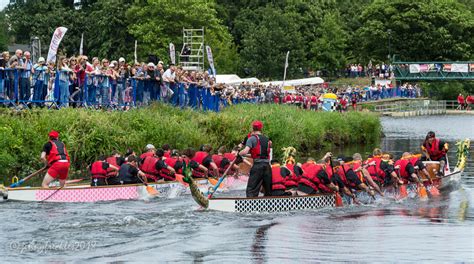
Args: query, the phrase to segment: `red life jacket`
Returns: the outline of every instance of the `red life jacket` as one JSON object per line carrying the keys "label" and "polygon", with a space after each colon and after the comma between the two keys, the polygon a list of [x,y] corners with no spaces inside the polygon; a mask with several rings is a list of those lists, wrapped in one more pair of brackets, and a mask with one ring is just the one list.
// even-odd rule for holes
{"label": "red life jacket", "polygon": [[143,162],[141,170],[145,173],[146,177],[151,179],[155,181],[157,181],[160,174],[160,173],[156,168],[156,164],[159,160],[159,158],[152,156],[147,156]]}
{"label": "red life jacket", "polygon": [[140,157],[141,161],[139,165],[139,169],[142,170],[143,170],[143,164],[147,157],[153,157],[154,155],[154,153],[150,152],[146,152],[140,155]]}
{"label": "red life jacket", "polygon": [[413,158],[412,156],[409,160],[410,162],[413,166],[417,166],[417,164],[419,160],[419,158],[415,156]]}
{"label": "red life jacket", "polygon": [[[160,176],[166,180],[170,180],[172,181],[176,180],[175,176],[171,176],[171,171],[166,168],[164,168],[160,170]],[[177,158],[165,158],[164,161],[164,163],[168,166],[172,167],[174,169],[176,164],[178,160]],[[178,170],[176,170],[176,173],[181,174],[182,174],[182,169]]]}
{"label": "red life jacket", "polygon": [[411,162],[410,161],[409,159],[400,159],[395,162],[394,166],[400,166],[399,171],[400,176],[403,178],[407,178],[409,177],[408,173],[406,169],[407,165]]}
{"label": "red life jacket", "polygon": [[165,151],[164,150],[164,155],[162,155],[166,158],[170,158],[171,156],[171,151],[169,150]]}
{"label": "red life jacket", "polygon": [[280,98],[279,97],[275,95],[273,98],[274,103],[277,103],[278,104],[280,100]]}
{"label": "red life jacket", "polygon": [[220,173],[221,171],[221,164],[224,159],[224,157],[225,156],[221,155],[214,154],[213,156],[212,154],[212,159],[218,168],[219,170]]}
{"label": "red life jacket", "polygon": [[311,101],[311,105],[317,105],[318,101],[317,97],[315,96],[311,96],[310,103]]}
{"label": "red life jacket", "polygon": [[347,164],[345,164],[343,165],[338,167],[337,170],[336,174],[337,173],[344,184],[345,185],[352,188],[356,188],[357,186],[354,184],[356,183],[351,182],[348,180],[347,179],[346,174],[349,170],[353,169]]}
{"label": "red life jacket", "polygon": [[107,170],[103,169],[103,161],[96,161],[92,164],[91,169],[91,177],[94,178],[107,178]]}
{"label": "red life jacket", "polygon": [[[119,168],[119,165],[117,163],[117,157],[113,156],[106,158],[106,162],[110,164],[108,165],[112,165],[118,168]],[[107,171],[107,177],[114,177],[118,175],[118,171],[117,170],[113,170],[110,168],[108,168]]]}
{"label": "red life jacket", "polygon": [[432,142],[431,146],[427,143],[426,142],[425,147],[430,156],[432,160],[438,160],[444,156],[446,155],[446,154],[445,150],[440,151],[439,148],[440,141],[438,138],[434,138],[436,139]]}
{"label": "red life jacket", "polygon": [[457,102],[460,104],[464,104],[464,97],[462,96],[458,96],[457,98]]}
{"label": "red life jacket", "polygon": [[307,162],[302,165],[303,174],[298,182],[310,187],[316,191],[320,188],[317,187],[321,185],[319,178],[317,176],[317,174],[323,169],[321,165],[311,162]]}
{"label": "red life jacket", "polygon": [[384,179],[385,173],[380,167],[381,162],[382,160],[380,156],[376,156],[372,158],[371,158],[366,161],[366,164],[368,164],[375,160],[376,163],[373,167],[372,165],[367,168],[368,171],[372,178],[380,183],[384,183]]}
{"label": "red life jacket", "polygon": [[235,161],[236,156],[234,154],[230,153],[224,153],[224,158],[227,158],[231,163],[234,159]]}
{"label": "red life jacket", "polygon": [[52,147],[48,156],[47,155],[48,164],[51,165],[55,162],[59,160],[65,160],[69,161],[70,159],[65,146],[64,143],[56,139],[54,140],[50,140],[49,142],[51,143]]}
{"label": "red life jacket", "polygon": [[352,164],[352,168],[358,177],[359,177],[360,181],[364,183],[365,180],[362,171],[355,172],[357,171],[355,170],[358,170],[361,166],[362,161],[354,161]]}
{"label": "red life jacket", "polygon": [[[200,165],[204,165],[202,163],[207,156],[208,158],[209,154],[207,152],[200,151],[196,152],[194,157],[191,159],[196,162]],[[198,168],[192,170],[192,175],[195,177],[203,177],[205,174],[205,172]]]}
{"label": "red life jacket", "polygon": [[296,102],[301,103],[303,102],[303,97],[301,96],[296,96]]}
{"label": "red life jacket", "polygon": [[324,170],[325,170],[327,174],[329,179],[332,179],[333,173],[333,168],[331,166],[330,162],[327,162],[325,166],[324,165]]}
{"label": "red life jacket", "polygon": [[250,149],[250,151],[252,159],[269,159],[271,146],[271,141],[266,137],[262,135],[252,135],[255,136],[257,140],[257,144],[254,148]]}
{"label": "red life jacket", "polygon": [[286,104],[292,103],[292,99],[291,95],[288,95],[284,97],[284,103],[288,103]]}
{"label": "red life jacket", "polygon": [[272,166],[272,190],[286,190],[285,182],[285,178],[281,175],[281,168],[279,164],[275,164],[273,165]]}
{"label": "red life jacket", "polygon": [[289,188],[297,187],[299,182],[299,178],[294,171],[294,164],[289,163],[284,166],[290,171],[290,175],[286,177],[285,181],[285,185],[288,189]]}

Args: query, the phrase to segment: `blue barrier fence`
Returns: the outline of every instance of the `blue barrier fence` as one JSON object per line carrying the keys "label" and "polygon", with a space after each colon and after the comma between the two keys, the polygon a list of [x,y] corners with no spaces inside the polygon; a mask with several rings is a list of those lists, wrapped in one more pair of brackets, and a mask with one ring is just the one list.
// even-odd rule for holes
{"label": "blue barrier fence", "polygon": [[[71,78],[73,72],[56,70],[54,71],[40,70],[30,73],[20,69],[0,69],[0,103],[13,106],[20,104],[28,107],[33,105],[58,108],[71,106],[78,107],[92,107],[111,108],[138,107],[149,104],[154,101],[162,101],[183,108],[188,107],[208,111],[218,111],[229,104],[227,99],[221,96],[219,91],[212,92],[209,88],[187,83],[164,83],[154,80],[139,78],[129,78],[119,77],[115,79],[105,75],[97,74],[86,74],[75,79]],[[240,103],[242,100],[234,100],[233,103]]]}

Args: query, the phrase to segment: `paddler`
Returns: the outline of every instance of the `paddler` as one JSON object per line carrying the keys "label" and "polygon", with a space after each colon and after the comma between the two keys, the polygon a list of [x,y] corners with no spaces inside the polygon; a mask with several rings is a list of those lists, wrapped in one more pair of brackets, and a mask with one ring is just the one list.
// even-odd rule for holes
{"label": "paddler", "polygon": [[[354,164],[351,158],[346,158],[342,156],[338,157],[339,165],[337,169],[337,173],[341,179],[345,186],[349,187],[350,189],[357,190],[361,190],[367,192],[370,196],[374,196],[374,191],[368,188],[368,187],[364,182],[364,177],[360,174],[358,175],[354,168]],[[356,166],[356,170],[358,169]]]}
{"label": "paddler", "polygon": [[403,179],[407,183],[410,181],[417,183],[418,185],[422,184],[421,180],[419,179],[417,175],[414,167],[412,163],[410,162],[411,154],[405,151],[402,155],[401,159],[397,160],[394,165],[395,165],[395,169],[399,171],[399,174],[402,180]]}
{"label": "paddler", "polygon": [[[100,156],[98,160],[93,163],[92,164],[90,169],[91,175],[91,186],[104,186],[109,185],[108,178],[108,175],[111,175],[111,171],[117,173],[119,169],[120,168],[116,166],[108,163],[105,158],[104,156]],[[113,185],[117,183],[111,183],[110,185]],[[114,177],[115,179],[115,176],[111,176]]]}
{"label": "paddler", "polygon": [[169,144],[164,144],[163,143],[162,148],[164,152],[164,157],[166,158],[170,158],[171,156],[171,148]]}
{"label": "paddler", "polygon": [[297,191],[299,180],[303,173],[301,166],[303,166],[299,163],[295,164],[295,162],[296,162],[292,156],[289,156],[285,162],[285,164],[282,168],[283,172],[286,176],[285,185],[288,191],[295,192]]}
{"label": "paddler", "polygon": [[439,161],[440,167],[438,172],[438,176],[444,176],[444,170],[446,163],[446,154],[448,150],[449,146],[446,142],[442,141],[436,137],[434,131],[429,131],[421,148],[424,155],[423,160]]}
{"label": "paddler", "polygon": [[134,184],[138,183],[147,182],[146,174],[138,169],[138,164],[137,157],[133,155],[130,156],[128,156],[128,158],[127,163],[121,165],[120,169],[119,170],[118,175],[121,184]]}
{"label": "paddler", "polygon": [[[176,180],[175,174],[177,173],[179,174],[183,174],[183,170],[185,162],[183,158],[181,158],[177,150],[173,150],[170,155],[170,158],[164,158],[164,161],[166,165],[170,167],[171,168],[166,167],[168,168],[161,169],[160,174],[161,176],[165,181]],[[170,168],[174,169],[174,173],[171,169]]]}
{"label": "paddler", "polygon": [[[231,153],[226,153],[226,150],[224,146],[221,146],[218,150],[217,154],[212,155],[212,159],[218,168],[220,175],[224,175],[223,174],[227,169],[232,161],[237,157]],[[237,171],[240,167],[238,165],[234,163],[228,174],[230,175]]]}
{"label": "paddler", "polygon": [[156,152],[156,156],[158,160],[155,164],[155,169],[158,170],[158,179],[162,178],[166,181],[172,181],[176,180],[175,173],[176,175],[176,171],[174,167],[176,164],[175,160],[171,160],[171,158],[170,157],[168,162],[165,161],[169,159],[165,157],[164,158],[165,151],[162,149],[158,149]]}
{"label": "paddler", "polygon": [[219,171],[217,166],[212,159],[212,157],[210,154],[211,150],[212,152],[212,148],[210,145],[206,144],[201,147],[200,151],[197,151],[192,158],[192,160],[196,162],[197,164],[202,165],[207,169],[206,171],[199,168],[193,168],[192,174],[193,176],[198,178],[203,177],[208,177],[209,175],[213,177],[219,177]]}
{"label": "paddler", "polygon": [[144,161],[147,157],[151,157],[155,156],[156,152],[156,149],[154,145],[152,144],[147,144],[145,148],[145,152],[140,155],[140,162],[142,165]]}
{"label": "paddler", "polygon": [[246,141],[244,149],[239,152],[239,156],[244,156],[250,153],[253,160],[253,165],[251,169],[246,191],[246,197],[257,197],[260,191],[263,182],[264,192],[264,196],[270,196],[272,188],[272,173],[270,163],[271,146],[272,146],[271,142],[266,136],[262,134],[263,122],[257,120],[252,123],[252,132]]}
{"label": "paddler", "polygon": [[44,145],[43,150],[41,154],[41,159],[49,168],[43,180],[42,184],[42,188],[49,188],[49,184],[55,179],[59,180],[60,187],[64,187],[67,178],[70,165],[70,159],[68,154],[64,143],[58,139],[59,137],[59,132],[52,130],[49,134],[49,141]]}
{"label": "paddler", "polygon": [[385,185],[389,185],[391,184],[396,188],[401,185],[403,185],[403,181],[399,178],[396,172],[392,155],[387,153],[383,153],[385,154],[382,154],[380,166],[381,170],[383,171],[385,175],[384,180],[385,178]]}
{"label": "paddler", "polygon": [[352,155],[353,161],[352,165],[354,172],[361,178],[362,182],[366,182],[370,186],[378,193],[382,196],[384,196],[383,192],[381,191],[380,186],[376,183],[375,183],[367,169],[369,165],[363,164],[363,160],[361,155],[360,153],[356,153]]}
{"label": "paddler", "polygon": [[277,161],[279,160],[272,160],[271,162],[272,176],[272,190],[271,195],[274,196],[291,196],[293,192],[287,191],[286,192],[286,187],[285,183],[288,178],[290,175],[290,171],[284,167],[281,167],[279,162]]}
{"label": "paddler", "polygon": [[141,167],[141,171],[145,174],[146,178],[154,182],[156,182],[161,179],[160,171],[163,169],[168,169],[171,173],[172,174],[166,178],[169,180],[174,180],[174,173],[175,173],[174,169],[164,163],[163,159],[164,151],[161,149],[159,149],[155,151],[156,155],[151,156],[147,156],[143,162]]}
{"label": "paddler", "polygon": [[105,160],[107,163],[113,166],[119,168],[115,170],[110,167],[107,170],[107,183],[110,185],[119,184],[119,180],[117,176],[118,174],[118,170],[122,164],[125,163],[125,159],[122,157],[118,151],[113,151],[112,155]]}
{"label": "paddler", "polygon": [[318,193],[318,191],[322,193],[330,193],[334,191],[338,191],[338,187],[331,181],[325,169],[325,161],[326,157],[322,160],[321,160],[316,163],[314,159],[310,157],[301,167],[303,171],[303,173],[299,181],[297,192],[298,195],[310,195]]}

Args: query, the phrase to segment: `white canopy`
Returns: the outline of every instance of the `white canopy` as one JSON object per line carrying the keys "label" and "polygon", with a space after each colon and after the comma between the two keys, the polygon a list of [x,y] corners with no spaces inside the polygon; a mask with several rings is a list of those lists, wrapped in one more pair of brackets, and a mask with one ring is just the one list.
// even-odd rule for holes
{"label": "white canopy", "polygon": [[237,75],[233,74],[226,74],[222,75],[216,75],[216,83],[231,84],[239,84],[243,82],[247,82],[251,84],[256,83],[260,83],[260,80],[254,77],[248,78],[241,78]]}
{"label": "white canopy", "polygon": [[[313,77],[311,78],[307,78],[291,80],[287,80],[284,82],[285,86],[295,86],[308,85],[323,84],[324,82],[324,80],[322,78],[318,77]],[[270,85],[270,84],[279,86],[283,85],[283,81],[272,81],[270,82],[263,82],[262,84],[266,86]]]}

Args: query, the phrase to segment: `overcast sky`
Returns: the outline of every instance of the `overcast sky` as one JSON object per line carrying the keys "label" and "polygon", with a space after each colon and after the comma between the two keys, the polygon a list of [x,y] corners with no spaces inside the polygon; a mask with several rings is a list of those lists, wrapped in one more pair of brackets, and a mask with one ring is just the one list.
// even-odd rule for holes
{"label": "overcast sky", "polygon": [[9,3],[9,0],[0,0],[0,10],[3,10],[5,6]]}

